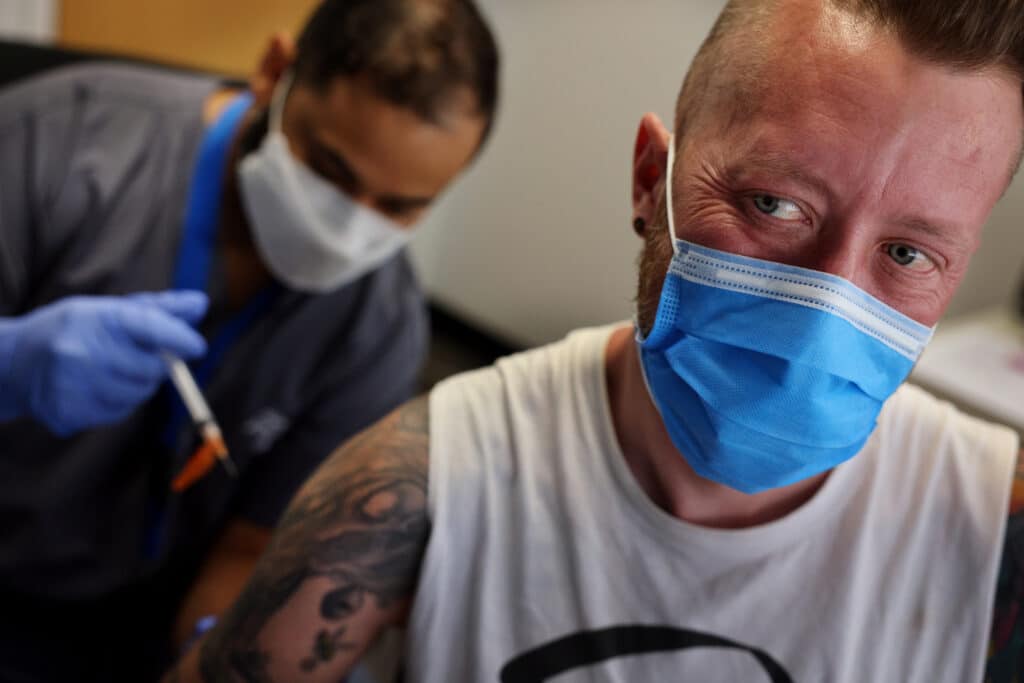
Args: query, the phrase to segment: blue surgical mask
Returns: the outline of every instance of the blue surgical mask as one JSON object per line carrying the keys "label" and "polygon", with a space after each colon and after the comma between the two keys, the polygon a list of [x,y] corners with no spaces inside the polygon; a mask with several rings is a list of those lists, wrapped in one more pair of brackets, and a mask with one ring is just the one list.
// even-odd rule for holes
{"label": "blue surgical mask", "polygon": [[[859,452],[873,431],[882,405],[906,378],[933,332],[841,278],[822,272],[749,258],[675,239],[671,182],[666,181],[668,224],[674,251],[651,332],[637,337],[647,387],[674,444],[698,475],[748,494],[789,485],[831,469]],[[674,145],[670,140],[668,180],[674,163]]]}

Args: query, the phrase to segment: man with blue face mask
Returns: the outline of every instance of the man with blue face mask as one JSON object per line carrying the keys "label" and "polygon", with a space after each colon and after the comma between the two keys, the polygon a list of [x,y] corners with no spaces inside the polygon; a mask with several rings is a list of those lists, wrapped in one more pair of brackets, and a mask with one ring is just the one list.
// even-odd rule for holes
{"label": "man with blue face mask", "polygon": [[[343,675],[384,626],[408,624],[405,680],[460,682],[696,681],[962,682],[982,679],[993,615],[1001,552],[1007,542],[1005,585],[1020,586],[1018,520],[1006,526],[1019,441],[1011,430],[968,417],[904,382],[963,276],[986,219],[1017,169],[1024,126],[1024,8],[1019,3],[892,0],[732,0],[699,53],[680,93],[674,135],[652,114],[643,118],[634,150],[633,225],[644,241],[634,323],[577,332],[561,343],[499,361],[496,367],[449,380],[340,448],[299,493],[241,599],[179,672],[188,681],[332,681]],[[1012,676],[1015,656],[993,660],[990,674]],[[998,628],[1004,642],[1020,642],[1012,619]]]}
{"label": "man with blue face mask", "polygon": [[[470,0],[324,0],[311,16],[297,41],[275,36],[245,92],[206,77],[137,66],[96,63],[65,68],[12,86],[0,96],[0,366],[0,680],[153,680],[191,635],[237,595],[288,499],[332,448],[410,397],[427,344],[427,310],[403,249],[430,204],[470,162],[487,136],[497,103],[497,50],[489,29]],[[197,447],[197,436],[178,397],[167,385],[166,353],[190,360],[239,471],[234,478],[218,467],[179,494],[170,490]]]}

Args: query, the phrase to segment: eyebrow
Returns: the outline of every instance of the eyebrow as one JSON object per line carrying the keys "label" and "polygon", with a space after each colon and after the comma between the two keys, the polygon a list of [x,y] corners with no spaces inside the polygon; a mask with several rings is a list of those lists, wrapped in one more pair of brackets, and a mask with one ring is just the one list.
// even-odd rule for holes
{"label": "eyebrow", "polygon": [[[328,160],[338,174],[343,177],[347,183],[358,189],[365,189],[365,184],[361,178],[352,168],[346,159],[338,152],[311,135],[312,142],[318,153]],[[405,196],[397,195],[381,195],[376,198],[375,202],[390,211],[405,211],[425,207],[433,202],[434,197]]]}
{"label": "eyebrow", "polygon": [[948,246],[962,251],[966,248],[962,241],[955,238],[954,236],[958,231],[954,226],[933,222],[918,216],[906,216],[899,219],[896,223],[901,226],[909,230],[926,234],[945,243]]}
{"label": "eyebrow", "polygon": [[819,194],[830,198],[835,196],[831,186],[821,177],[805,168],[787,156],[778,152],[760,151],[754,149],[752,153],[730,168],[729,175],[733,177],[740,176],[751,169],[776,175],[783,176],[809,188]]}
{"label": "eyebrow", "polygon": [[357,188],[362,188],[363,184],[362,180],[347,161],[342,155],[320,141],[314,136],[310,134],[310,139],[317,154],[328,161],[336,172],[344,178],[346,183],[350,184]]}

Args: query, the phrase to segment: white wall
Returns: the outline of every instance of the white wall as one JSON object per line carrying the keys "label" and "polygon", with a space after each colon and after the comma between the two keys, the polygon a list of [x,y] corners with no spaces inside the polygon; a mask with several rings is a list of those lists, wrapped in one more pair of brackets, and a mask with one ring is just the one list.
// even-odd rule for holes
{"label": "white wall", "polygon": [[51,43],[55,40],[59,5],[59,0],[0,0],[0,37],[17,39],[42,43]]}
{"label": "white wall", "polygon": [[[499,122],[483,158],[439,205],[417,237],[413,255],[429,290],[437,300],[494,333],[514,342],[531,345],[556,339],[574,327],[630,318],[638,243],[630,228],[630,162],[636,126],[645,111],[656,111],[667,123],[685,70],[724,0],[479,0],[503,44],[504,94]],[[1016,183],[994,215],[983,247],[950,313],[958,313],[1009,299],[1015,281],[1024,275],[1024,185]]]}
{"label": "white wall", "polygon": [[975,255],[970,269],[960,289],[947,312],[947,319],[995,305],[1008,305],[1014,302],[1024,280],[1024,171],[1022,171],[1001,202],[996,207],[984,232],[981,246]]}

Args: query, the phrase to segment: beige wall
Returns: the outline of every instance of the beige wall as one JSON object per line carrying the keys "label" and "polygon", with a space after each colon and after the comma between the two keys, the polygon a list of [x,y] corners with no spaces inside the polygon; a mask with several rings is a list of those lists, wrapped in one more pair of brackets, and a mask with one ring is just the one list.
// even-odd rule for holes
{"label": "beige wall", "polygon": [[95,49],[201,68],[238,76],[247,76],[254,66],[268,37],[277,31],[297,32],[318,0],[63,0],[59,17],[57,39],[59,44],[69,47]]}
{"label": "beige wall", "polygon": [[430,295],[453,311],[510,341],[528,346],[555,340],[573,328],[630,318],[636,285],[635,261],[641,245],[632,228],[631,185],[633,144],[640,118],[650,110],[669,123],[685,68],[722,7],[725,0],[478,0],[502,42],[503,90],[500,111],[492,139],[469,173],[444,198],[414,239],[415,260]]}

